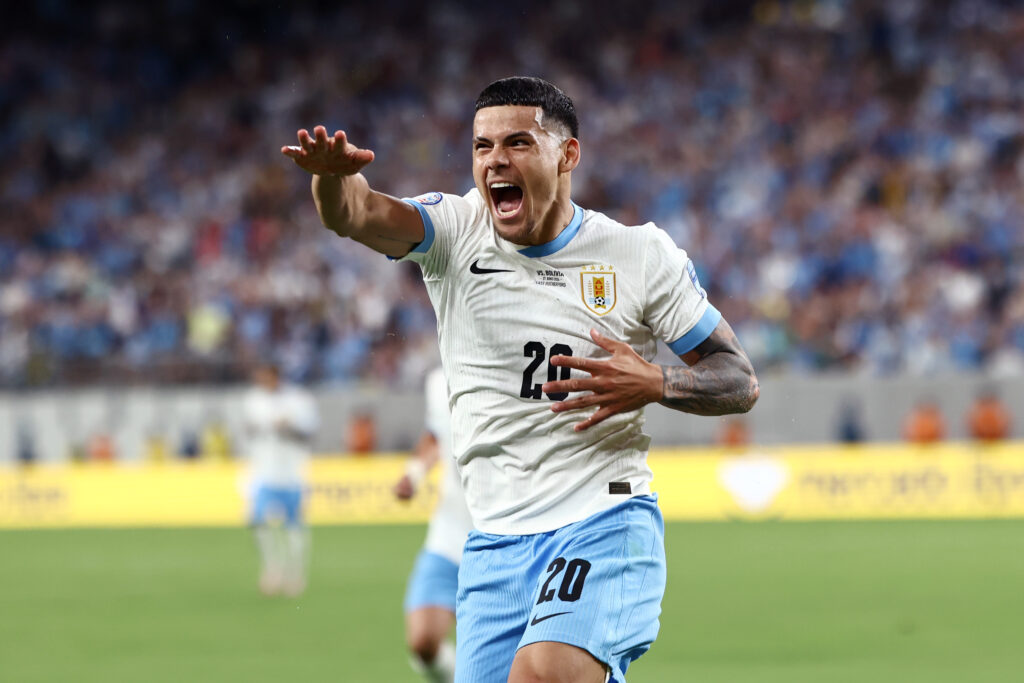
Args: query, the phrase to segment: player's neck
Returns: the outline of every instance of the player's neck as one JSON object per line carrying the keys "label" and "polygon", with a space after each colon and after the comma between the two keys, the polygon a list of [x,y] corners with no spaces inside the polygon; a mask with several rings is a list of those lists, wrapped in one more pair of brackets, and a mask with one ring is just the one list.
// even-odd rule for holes
{"label": "player's neck", "polygon": [[535,213],[521,225],[516,228],[501,225],[492,217],[492,224],[497,235],[502,239],[520,248],[544,245],[554,241],[572,221],[575,214],[575,208],[570,198],[569,186],[567,183],[559,188],[553,201],[539,215]]}
{"label": "player's neck", "polygon": [[535,232],[536,238],[530,246],[546,244],[556,239],[561,233],[572,221],[575,211],[567,192],[563,198],[559,198],[550,208],[543,218],[539,230]]}

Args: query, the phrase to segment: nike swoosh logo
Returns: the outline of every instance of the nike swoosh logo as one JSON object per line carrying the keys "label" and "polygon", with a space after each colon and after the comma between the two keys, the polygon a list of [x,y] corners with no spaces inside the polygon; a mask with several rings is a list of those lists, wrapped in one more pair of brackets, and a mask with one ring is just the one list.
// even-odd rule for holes
{"label": "nike swoosh logo", "polygon": [[553,613],[542,617],[538,616],[533,618],[529,625],[535,625],[541,622],[551,618],[572,613],[570,612],[560,612],[558,613]]}
{"label": "nike swoosh logo", "polygon": [[478,263],[478,259],[471,264],[470,268],[470,272],[474,274],[485,274],[507,272],[513,272],[512,270],[500,269],[479,268]]}

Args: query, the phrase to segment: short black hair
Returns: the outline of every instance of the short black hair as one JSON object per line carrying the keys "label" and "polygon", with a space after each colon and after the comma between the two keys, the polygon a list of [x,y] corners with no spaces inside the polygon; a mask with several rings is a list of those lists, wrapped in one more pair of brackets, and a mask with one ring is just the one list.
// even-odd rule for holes
{"label": "short black hair", "polygon": [[482,90],[475,103],[475,112],[487,107],[502,106],[535,106],[541,108],[545,119],[550,118],[567,128],[573,138],[578,138],[578,121],[575,107],[571,99],[561,90],[549,82],[536,77],[516,76],[496,80]]}

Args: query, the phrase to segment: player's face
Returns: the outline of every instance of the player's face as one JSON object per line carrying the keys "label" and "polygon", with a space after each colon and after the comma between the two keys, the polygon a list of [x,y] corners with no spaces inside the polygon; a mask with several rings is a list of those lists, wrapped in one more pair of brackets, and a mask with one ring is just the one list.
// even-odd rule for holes
{"label": "player's face", "polygon": [[[566,149],[568,145],[579,145],[573,140],[568,140],[542,125],[542,113],[540,107],[524,106],[497,106],[480,109],[474,117],[473,168],[475,184],[487,203],[499,236],[516,244],[527,245],[541,244],[555,237],[564,224],[560,224],[558,197],[560,176],[576,164],[566,165]],[[568,206],[567,192],[563,202]]]}

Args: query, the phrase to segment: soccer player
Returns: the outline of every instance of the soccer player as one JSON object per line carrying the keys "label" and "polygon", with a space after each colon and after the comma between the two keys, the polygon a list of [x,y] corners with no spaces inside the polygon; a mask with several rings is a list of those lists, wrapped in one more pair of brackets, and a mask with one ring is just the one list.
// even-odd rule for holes
{"label": "soccer player", "polygon": [[270,363],[263,363],[253,371],[254,384],[244,399],[244,417],[248,444],[249,474],[253,495],[250,523],[254,531],[260,555],[260,588],[267,596],[279,593],[295,597],[304,591],[306,583],[306,567],[309,550],[309,535],[304,523],[302,507],[311,440],[318,426],[318,417],[315,403],[309,393],[300,387],[282,382],[278,368]]}
{"label": "soccer player", "polygon": [[408,582],[405,603],[406,642],[414,658],[414,668],[421,672],[427,680],[437,683],[448,683],[454,679],[455,650],[448,638],[455,621],[458,570],[464,544],[472,525],[457,471],[451,458],[447,383],[441,368],[436,368],[427,377],[425,388],[426,410],[426,427],[406,468],[406,472],[397,483],[394,490],[397,497],[406,501],[414,496],[419,484],[434,465],[440,461],[442,470],[440,497],[429,524],[426,540]]}
{"label": "soccer player", "polygon": [[[312,176],[312,192],[321,220],[331,230],[389,256],[418,262],[437,315],[441,353],[450,392],[452,444],[475,529],[467,540],[459,573],[456,680],[475,683],[539,681],[622,682],[627,665],[648,649],[656,636],[665,580],[663,521],[650,485],[652,474],[646,463],[649,439],[642,431],[644,405],[654,402],[685,412],[708,415],[746,412],[760,392],[753,369],[728,323],[709,302],[688,256],[653,224],[629,227],[571,202],[571,177],[582,156],[573,102],[555,86],[538,78],[514,77],[488,84],[476,100],[472,144],[474,188],[462,196],[433,192],[403,201],[373,190],[359,170],[373,161],[373,152],[351,145],[342,130],[329,136],[324,126],[298,131],[298,144],[281,150]],[[653,365],[657,339],[664,340],[686,365]]]}

